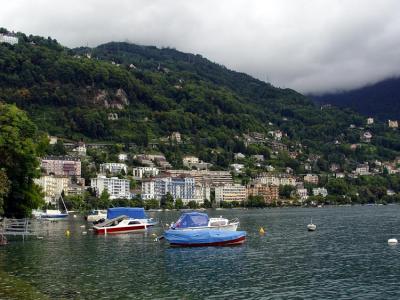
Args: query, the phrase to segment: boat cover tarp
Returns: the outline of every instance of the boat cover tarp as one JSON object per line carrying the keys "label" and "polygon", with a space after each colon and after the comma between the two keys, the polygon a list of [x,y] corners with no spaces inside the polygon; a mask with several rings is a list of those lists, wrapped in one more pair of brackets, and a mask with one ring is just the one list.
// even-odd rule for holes
{"label": "boat cover tarp", "polygon": [[231,231],[219,230],[205,229],[203,230],[168,230],[164,232],[164,237],[169,243],[176,244],[188,244],[186,245],[195,244],[205,244],[221,242],[225,242],[238,239],[246,235],[246,231]]}
{"label": "boat cover tarp", "polygon": [[181,216],[178,220],[173,226],[173,228],[180,228],[197,227],[208,226],[209,219],[208,215],[204,213],[194,212],[189,212],[181,215]]}
{"label": "boat cover tarp", "polygon": [[109,208],[107,211],[107,219],[113,219],[123,215],[129,217],[127,218],[136,219],[146,219],[147,217],[145,213],[144,208],[121,207],[120,207],[117,207],[113,208]]}

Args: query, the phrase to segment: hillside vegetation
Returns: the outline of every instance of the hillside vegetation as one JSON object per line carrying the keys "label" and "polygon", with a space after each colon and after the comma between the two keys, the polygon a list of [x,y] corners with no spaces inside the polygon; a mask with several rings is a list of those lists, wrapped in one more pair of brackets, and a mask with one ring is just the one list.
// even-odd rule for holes
{"label": "hillside vegetation", "polygon": [[[377,158],[394,158],[400,149],[400,140],[397,132],[378,124],[369,129],[374,135],[372,143],[351,152],[349,144],[359,142],[365,121],[363,117],[350,111],[331,107],[322,109],[304,96],[290,89],[280,89],[244,74],[229,70],[198,55],[183,53],[173,49],[161,49],[125,43],[109,43],[93,48],[68,49],[52,39],[25,35],[20,32],[18,45],[0,44],[0,99],[26,110],[39,129],[53,135],[74,140],[83,139],[87,141],[110,141],[126,144],[134,144],[142,150],[155,142],[159,150],[165,152],[174,165],[178,165],[180,153],[191,153],[224,168],[233,160],[233,152],[242,152],[251,154],[262,153],[268,157],[271,149],[264,145],[252,145],[246,148],[243,139],[243,134],[254,132],[266,134],[270,131],[279,129],[285,133],[283,141],[293,151],[298,151],[305,159],[311,152],[322,156],[321,165],[326,166],[328,162],[360,161]],[[175,131],[182,133],[184,144],[173,145],[164,139]],[[118,120],[109,120],[110,112],[117,116]],[[349,129],[349,124],[354,124],[357,129]]]}

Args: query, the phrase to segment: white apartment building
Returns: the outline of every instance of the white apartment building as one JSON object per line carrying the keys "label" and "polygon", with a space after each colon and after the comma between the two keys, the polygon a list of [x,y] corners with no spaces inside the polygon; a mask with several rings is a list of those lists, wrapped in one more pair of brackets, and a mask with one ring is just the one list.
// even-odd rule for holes
{"label": "white apartment building", "polygon": [[235,184],[231,185],[224,185],[215,187],[215,200],[217,204],[221,202],[221,201],[230,202],[241,202],[246,200],[247,198],[247,191],[246,187],[239,184]]}
{"label": "white apartment building", "polygon": [[116,199],[123,198],[130,199],[130,187],[129,180],[124,179],[120,179],[116,177],[107,178],[106,176],[98,175],[98,178],[91,178],[91,187],[96,190],[97,195],[101,195],[104,190],[106,189],[110,196],[110,199]]}
{"label": "white apartment building", "polygon": [[[148,180],[142,181],[142,199],[146,200],[151,199],[155,199],[159,200],[168,193],[170,193],[175,201],[177,198],[182,199],[183,203],[187,204],[190,201],[195,201],[200,199],[196,199],[196,190],[195,179],[190,177],[161,177]],[[200,197],[203,192],[201,190],[197,192]],[[203,199],[200,200],[203,201]]]}
{"label": "white apartment building", "polygon": [[208,184],[212,186],[215,186],[227,184],[233,184],[233,179],[231,173],[228,171],[219,171],[199,170],[168,170],[167,173],[173,177],[188,176],[194,178],[196,183],[203,184]]}
{"label": "white apartment building", "polygon": [[118,159],[120,162],[125,161],[128,159],[128,155],[125,153],[122,153],[118,154]]}
{"label": "white apartment building", "polygon": [[356,174],[361,176],[366,175],[370,175],[369,166],[368,164],[359,164],[354,172]]}
{"label": "white apartment building", "polygon": [[118,174],[124,171],[126,175],[127,173],[127,165],[123,163],[102,163],[104,164],[100,164],[100,171],[102,174],[106,174],[108,172],[112,174]]}
{"label": "white apartment building", "polygon": [[266,174],[259,176],[256,180],[256,182],[266,185],[274,185],[278,186],[283,185],[287,185],[296,186],[296,179],[293,177],[289,175],[285,174],[271,175],[273,174]]}
{"label": "white apartment building", "polygon": [[144,180],[142,181],[141,192],[141,198],[144,200],[156,199],[155,188],[155,181],[153,180]]}
{"label": "white apartment building", "polygon": [[141,179],[145,177],[154,177],[158,175],[160,171],[159,170],[158,168],[154,167],[136,167],[134,168],[133,168],[132,172],[134,179],[140,180]]}
{"label": "white apartment building", "polygon": [[194,201],[195,201],[199,204],[203,204],[205,199],[210,201],[211,199],[211,189],[209,185],[201,184],[196,184],[195,187],[195,197]]}
{"label": "white apartment building", "polygon": [[169,192],[175,200],[179,198],[186,204],[190,201],[195,200],[195,179],[190,177],[165,177],[161,178],[155,178],[155,191],[156,199],[160,199]]}
{"label": "white apartment building", "polygon": [[316,196],[321,195],[322,197],[326,197],[328,194],[327,189],[325,188],[313,188],[313,195]]}
{"label": "white apartment building", "polygon": [[296,192],[297,194],[300,198],[300,200],[307,200],[308,198],[308,193],[307,189],[303,188],[298,188]]}
{"label": "white apartment building", "polygon": [[72,151],[76,153],[78,154],[76,155],[82,156],[86,156],[87,150],[86,145],[83,143],[81,143],[76,146],[78,147],[75,147]]}
{"label": "white apartment building", "polygon": [[68,188],[70,181],[69,177],[64,177],[49,175],[45,175],[33,180],[36,184],[41,187],[44,194],[44,199],[46,203],[55,204],[59,198],[63,191],[67,194]]}
{"label": "white apartment building", "polygon": [[187,156],[183,157],[182,161],[184,166],[189,166],[190,164],[194,164],[199,163],[199,158],[195,156]]}

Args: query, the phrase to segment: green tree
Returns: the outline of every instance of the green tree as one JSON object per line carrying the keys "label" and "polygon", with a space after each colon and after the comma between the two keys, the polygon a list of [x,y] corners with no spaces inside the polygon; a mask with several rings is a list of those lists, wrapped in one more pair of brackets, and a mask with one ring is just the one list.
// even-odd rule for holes
{"label": "green tree", "polygon": [[196,201],[191,200],[190,202],[189,200],[188,206],[190,209],[194,209],[198,208],[198,205]]}
{"label": "green tree", "polygon": [[295,189],[296,188],[290,185],[284,185],[279,187],[279,196],[283,198],[289,199],[291,196],[291,194]]}
{"label": "green tree", "polygon": [[34,184],[33,179],[39,176],[39,172],[38,167],[39,165],[37,157],[42,154],[40,150],[43,138],[39,136],[35,125],[29,119],[25,112],[19,110],[15,105],[0,104],[0,166],[5,172],[7,177],[10,182],[9,192],[4,198],[3,210],[6,216],[23,217],[30,215],[31,211],[44,203],[40,188]]}
{"label": "green tree", "polygon": [[175,204],[175,208],[178,209],[182,209],[184,206],[182,199],[178,198],[177,200],[176,198]]}
{"label": "green tree", "polygon": [[171,194],[168,192],[167,194],[162,197],[161,202],[161,207],[165,209],[172,209],[174,206],[174,200]]}
{"label": "green tree", "polygon": [[99,208],[107,208],[111,206],[110,196],[107,190],[108,189],[104,189],[101,194],[99,198]]}
{"label": "green tree", "polygon": [[5,171],[6,170],[0,169],[0,214],[1,216],[4,212],[3,207],[4,202],[4,198],[8,195],[10,188],[10,181],[9,181]]}
{"label": "green tree", "polygon": [[158,209],[160,206],[160,204],[158,200],[155,199],[152,199],[145,201],[144,204],[146,210],[151,209]]}

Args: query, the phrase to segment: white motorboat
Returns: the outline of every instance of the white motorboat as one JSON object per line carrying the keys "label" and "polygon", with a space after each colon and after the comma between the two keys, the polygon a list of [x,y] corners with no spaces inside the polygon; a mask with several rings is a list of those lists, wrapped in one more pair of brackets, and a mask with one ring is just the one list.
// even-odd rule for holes
{"label": "white motorboat", "polygon": [[181,216],[175,223],[171,224],[170,229],[179,230],[191,230],[208,229],[223,230],[236,231],[239,225],[239,219],[229,220],[221,216],[217,217],[209,218],[207,214],[203,213],[195,212],[189,212],[181,215]]}
{"label": "white motorboat", "polygon": [[107,216],[107,211],[105,210],[93,210],[86,216],[86,220],[89,222],[93,223],[98,222],[102,220],[106,220]]}
{"label": "white motorboat", "polygon": [[145,231],[149,228],[157,224],[158,222],[150,218],[147,218],[143,208],[119,207],[121,208],[109,208],[107,211],[107,218],[104,222],[97,224],[93,227],[94,233],[99,234],[127,233],[132,232],[140,232]]}

